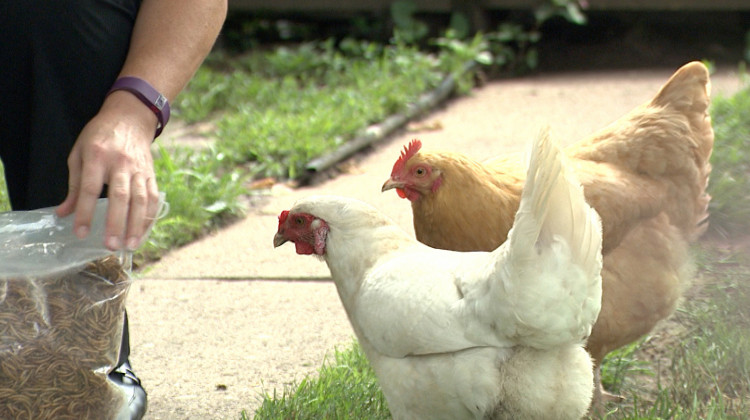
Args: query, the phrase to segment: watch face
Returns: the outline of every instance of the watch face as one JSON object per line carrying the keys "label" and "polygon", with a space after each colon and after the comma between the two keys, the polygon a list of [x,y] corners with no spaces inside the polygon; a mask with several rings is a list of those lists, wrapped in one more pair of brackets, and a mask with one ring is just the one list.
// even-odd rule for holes
{"label": "watch face", "polygon": [[162,110],[164,106],[167,102],[167,98],[160,94],[154,103],[154,105],[160,110]]}

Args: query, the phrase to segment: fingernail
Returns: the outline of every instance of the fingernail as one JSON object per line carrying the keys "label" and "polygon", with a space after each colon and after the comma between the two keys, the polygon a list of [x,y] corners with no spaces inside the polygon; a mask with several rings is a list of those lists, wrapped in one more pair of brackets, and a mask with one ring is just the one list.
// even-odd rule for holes
{"label": "fingernail", "polygon": [[89,228],[86,226],[80,226],[76,229],[75,233],[76,235],[79,239],[84,239],[89,233]]}
{"label": "fingernail", "polygon": [[130,237],[127,241],[127,245],[128,250],[135,251],[138,247],[140,242],[138,238],[136,237]]}
{"label": "fingernail", "polygon": [[121,242],[119,237],[115,236],[109,236],[106,241],[106,246],[111,249],[114,250],[119,250],[121,247]]}

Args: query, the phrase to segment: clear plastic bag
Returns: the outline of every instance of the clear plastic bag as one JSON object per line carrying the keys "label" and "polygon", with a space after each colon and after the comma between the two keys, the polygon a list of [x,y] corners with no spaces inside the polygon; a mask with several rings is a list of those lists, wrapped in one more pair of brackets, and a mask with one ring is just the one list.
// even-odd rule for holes
{"label": "clear plastic bag", "polygon": [[53,208],[0,213],[0,419],[79,419],[84,418],[115,419],[126,402],[122,393],[108,378],[108,373],[115,367],[120,350],[126,297],[131,283],[129,253],[114,254],[103,245],[104,225],[107,199],[99,199],[90,232],[85,240],[78,239],[72,232],[73,217],[57,218]]}

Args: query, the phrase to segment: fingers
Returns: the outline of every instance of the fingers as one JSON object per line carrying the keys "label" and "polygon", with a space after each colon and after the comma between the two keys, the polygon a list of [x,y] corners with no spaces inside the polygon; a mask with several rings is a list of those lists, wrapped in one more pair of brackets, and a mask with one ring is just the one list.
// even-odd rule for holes
{"label": "fingers", "polygon": [[104,245],[111,250],[127,249],[134,250],[140,245],[154,220],[158,211],[159,195],[150,152],[150,143],[133,141],[112,136],[92,135],[85,129],[68,157],[69,177],[69,191],[66,198],[57,209],[57,214],[62,217],[75,213],[73,229],[77,237],[84,238],[89,235],[98,200],[105,185],[107,185],[108,206],[104,223]]}
{"label": "fingers", "polygon": [[132,175],[128,173],[121,173],[114,177],[110,183],[108,191],[109,205],[108,204],[105,238],[105,246],[110,249],[117,250],[124,248],[135,250],[141,245],[149,229],[156,218],[158,209],[158,187],[153,177],[147,177],[139,172]]}
{"label": "fingers", "polygon": [[[107,217],[105,227],[105,246],[110,249],[115,250],[123,249],[123,240],[126,230],[126,224],[130,210],[131,192],[131,177],[128,172],[118,171],[110,176],[110,182],[108,186],[108,202]],[[83,197],[78,200],[81,206]]]}
{"label": "fingers", "polygon": [[157,216],[159,200],[157,182],[152,178],[147,178],[139,175],[132,178],[131,183],[131,193],[129,211],[127,225],[127,230],[125,235],[126,241],[125,245],[128,249],[133,250],[137,249],[142,243],[152,224]]}
{"label": "fingers", "polygon": [[81,239],[85,238],[90,233],[90,227],[97,201],[105,184],[105,169],[99,164],[86,164],[78,149],[75,147],[68,159],[69,177],[69,188],[67,197],[56,210],[57,216],[64,217],[75,212],[75,216],[73,229],[76,236]]}
{"label": "fingers", "polygon": [[129,209],[127,216],[127,227],[125,233],[125,245],[128,249],[133,250],[137,248],[140,244],[143,233],[143,222],[147,219],[148,201],[148,197],[146,181],[142,175],[136,175],[131,180],[131,191]]}
{"label": "fingers", "polygon": [[69,186],[69,196],[74,196],[76,201],[75,208],[74,231],[79,238],[85,238],[89,233],[91,229],[91,223],[95,212],[97,201],[101,194],[105,180],[106,173],[104,168],[100,165],[96,164],[83,164],[81,172],[81,177],[78,183],[71,182]]}

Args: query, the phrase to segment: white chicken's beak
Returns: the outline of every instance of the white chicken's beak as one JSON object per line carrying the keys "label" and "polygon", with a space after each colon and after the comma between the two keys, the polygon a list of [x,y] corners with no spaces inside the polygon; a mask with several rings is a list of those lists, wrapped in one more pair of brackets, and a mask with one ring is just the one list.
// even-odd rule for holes
{"label": "white chicken's beak", "polygon": [[281,234],[277,232],[274,237],[273,244],[274,244],[274,248],[278,247],[282,245],[288,241],[288,239],[286,238]]}

